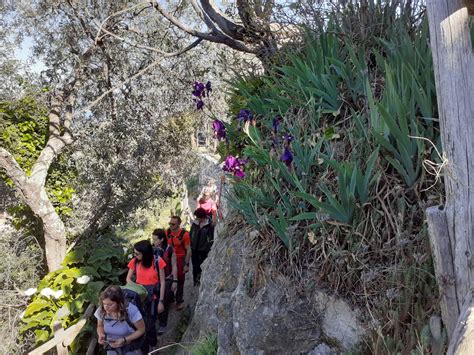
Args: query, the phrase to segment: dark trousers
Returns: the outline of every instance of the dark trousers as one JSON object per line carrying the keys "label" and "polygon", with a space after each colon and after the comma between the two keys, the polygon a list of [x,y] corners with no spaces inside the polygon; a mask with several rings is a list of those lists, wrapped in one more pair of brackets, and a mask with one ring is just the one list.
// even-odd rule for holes
{"label": "dark trousers", "polygon": [[172,279],[167,279],[166,282],[164,302],[163,301],[164,306],[164,310],[163,312],[158,314],[159,326],[165,327],[167,326],[168,316],[171,303],[174,301],[175,294],[171,291],[172,282]]}
{"label": "dark trousers", "polygon": [[156,346],[157,342],[156,319],[156,309],[154,310],[152,309],[156,306],[156,302],[151,302],[147,300],[145,303],[144,310],[145,314],[143,316],[142,314],[145,325],[145,340],[142,345],[141,349],[144,353],[148,353],[149,347]]}
{"label": "dark trousers", "polygon": [[196,285],[200,282],[200,276],[202,271],[201,269],[201,265],[207,257],[209,252],[210,251],[204,251],[192,250],[192,255],[193,275],[193,280]]}
{"label": "dark trousers", "polygon": [[176,256],[177,266],[177,275],[178,283],[175,298],[176,303],[179,304],[184,302],[183,297],[185,278],[184,268],[185,262],[185,256]]}

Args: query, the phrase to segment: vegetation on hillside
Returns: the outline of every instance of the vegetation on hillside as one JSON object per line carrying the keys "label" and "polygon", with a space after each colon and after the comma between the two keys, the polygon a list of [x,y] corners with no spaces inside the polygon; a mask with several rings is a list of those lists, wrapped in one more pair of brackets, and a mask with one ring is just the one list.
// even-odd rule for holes
{"label": "vegetation on hillside", "polygon": [[[229,201],[240,213],[244,221],[261,232],[256,243],[268,248],[268,242],[274,246],[274,254],[260,254],[262,264],[276,258],[283,272],[298,280],[297,287],[303,292],[310,292],[313,288],[323,286],[330,292],[343,296],[364,311],[371,336],[359,351],[386,354],[413,352],[421,354],[430,350],[429,318],[437,309],[437,292],[423,212],[425,208],[440,201],[443,191],[435,175],[436,163],[441,163],[438,155],[439,131],[436,115],[435,88],[426,20],[407,27],[403,18],[396,18],[392,30],[368,43],[359,43],[333,21],[329,23],[326,30],[318,34],[309,33],[300,52],[289,55],[267,75],[244,77],[237,81],[231,103],[235,117],[232,123],[226,125],[226,139],[220,145],[221,153],[234,168],[234,186]],[[245,178],[238,174],[242,169]]]}

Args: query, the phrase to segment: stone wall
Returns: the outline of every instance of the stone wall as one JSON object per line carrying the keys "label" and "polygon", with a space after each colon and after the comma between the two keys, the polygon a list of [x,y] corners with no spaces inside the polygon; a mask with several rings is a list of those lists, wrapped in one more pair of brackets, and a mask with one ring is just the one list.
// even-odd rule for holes
{"label": "stone wall", "polygon": [[322,291],[316,290],[306,294],[297,294],[293,282],[268,266],[258,265],[248,251],[249,234],[241,231],[235,235],[227,235],[225,229],[220,231],[209,256],[203,265],[203,272],[198,300],[191,323],[182,340],[185,343],[197,340],[208,334],[217,334],[218,340],[219,354],[326,354],[337,354],[349,349],[361,341],[365,331],[358,320],[358,311],[342,300],[333,297]]}

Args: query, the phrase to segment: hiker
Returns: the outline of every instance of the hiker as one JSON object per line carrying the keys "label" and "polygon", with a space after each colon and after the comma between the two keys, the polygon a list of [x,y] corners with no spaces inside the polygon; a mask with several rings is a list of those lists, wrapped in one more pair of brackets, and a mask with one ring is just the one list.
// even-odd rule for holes
{"label": "hiker", "polygon": [[198,200],[197,209],[199,209],[199,208],[203,209],[213,225],[215,226],[217,221],[217,206],[216,202],[212,199],[212,194],[209,189],[205,189],[203,193],[201,198]]}
{"label": "hiker", "polygon": [[153,248],[149,240],[142,240],[134,244],[134,253],[135,257],[128,263],[129,270],[126,279],[127,283],[133,282],[133,276],[136,283],[144,286],[149,291],[143,308],[145,313],[143,316],[146,328],[146,341],[141,350],[147,352],[149,348],[156,346],[157,342],[156,324],[157,314],[163,312],[164,308],[165,284],[165,274],[164,269],[167,265],[161,257],[155,258],[153,254]]}
{"label": "hiker", "polygon": [[137,307],[133,304],[125,302],[124,296],[121,288],[117,286],[109,286],[101,293],[99,306],[94,315],[97,319],[97,325],[98,343],[104,345],[107,355],[117,354],[128,355],[137,355],[141,354],[140,350],[145,332],[145,324],[142,316]]}
{"label": "hiker", "polygon": [[159,335],[163,334],[166,330],[170,305],[174,300],[174,295],[176,291],[178,282],[177,273],[176,254],[175,254],[172,246],[168,244],[168,238],[166,237],[166,233],[164,229],[155,229],[152,234],[152,239],[154,247],[154,251],[155,257],[159,256],[166,262],[165,273],[165,284],[164,311],[158,314],[159,326],[157,334]]}
{"label": "hiker", "polygon": [[207,185],[203,187],[200,194],[197,199],[198,204],[199,202],[199,201],[204,195],[206,193],[210,194],[210,198],[212,198],[215,203],[218,204],[218,196],[216,182],[214,178],[209,178]]}
{"label": "hiker", "polygon": [[208,255],[213,243],[214,235],[214,226],[203,208],[197,208],[194,212],[196,219],[192,224],[190,232],[192,256],[193,274],[193,278],[194,286],[199,286],[201,274],[201,265]]}
{"label": "hiker", "polygon": [[176,305],[176,309],[180,310],[184,308],[184,302],[183,295],[185,279],[185,275],[189,270],[189,264],[191,256],[190,240],[189,233],[184,228],[180,228],[181,224],[181,218],[178,216],[172,216],[169,223],[169,227],[166,231],[166,235],[168,239],[168,244],[172,246],[176,256],[177,268],[177,288],[175,296]]}

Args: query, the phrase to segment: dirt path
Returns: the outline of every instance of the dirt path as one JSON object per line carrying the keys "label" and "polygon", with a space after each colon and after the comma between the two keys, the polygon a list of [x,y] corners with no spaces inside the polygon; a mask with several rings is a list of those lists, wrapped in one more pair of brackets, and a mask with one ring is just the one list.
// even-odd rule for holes
{"label": "dirt path", "polygon": [[[170,309],[167,328],[166,332],[158,337],[157,349],[179,342],[188,325],[195,307],[199,292],[199,288],[193,286],[192,275],[192,269],[186,274],[186,278],[184,288],[184,298],[185,308],[179,311],[177,311],[174,304],[172,304]],[[183,349],[181,345],[175,345],[162,350],[156,351],[152,353],[153,355],[162,354],[175,354],[178,348]],[[158,323],[157,328],[158,330]]]}
{"label": "dirt path", "polygon": [[[167,331],[158,337],[157,349],[165,347],[165,349],[152,352],[153,355],[159,354],[168,355],[173,355],[179,350],[182,355],[184,348],[189,348],[192,344],[177,344],[181,339],[193,315],[199,293],[199,288],[193,286],[192,273],[192,264],[191,269],[187,274],[184,289],[184,298],[185,308],[180,311],[176,311],[174,303],[171,307],[168,320]],[[216,157],[206,153],[201,153],[200,155],[204,162],[202,171],[201,171],[199,191],[206,184],[208,177],[214,177],[218,183],[220,179],[221,170],[218,165]],[[189,210],[193,212],[196,207],[196,202],[197,192],[195,195],[189,196],[187,201]],[[216,229],[214,237],[217,237],[219,227]],[[225,213],[226,206],[221,206],[222,211]],[[185,228],[189,231],[190,226],[188,224]]]}

